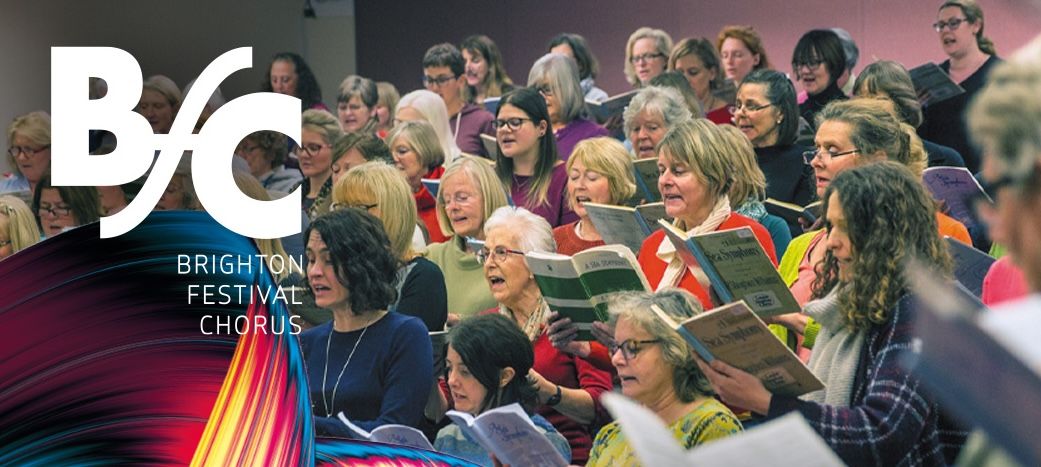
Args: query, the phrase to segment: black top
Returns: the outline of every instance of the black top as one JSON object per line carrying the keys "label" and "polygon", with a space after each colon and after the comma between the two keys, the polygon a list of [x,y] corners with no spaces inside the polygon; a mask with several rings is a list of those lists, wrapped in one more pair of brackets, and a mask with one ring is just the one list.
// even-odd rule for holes
{"label": "black top", "polygon": [[419,318],[426,324],[428,331],[440,331],[444,329],[447,318],[447,293],[443,273],[437,265],[423,257],[416,257],[405,267],[409,269],[400,291],[401,296],[393,310],[401,313]]}
{"label": "black top", "polygon": [[[975,173],[979,170],[980,160],[980,153],[970,142],[967,128],[965,124],[964,115],[971,100],[985,86],[990,70],[1002,60],[995,56],[990,56],[986,62],[975,72],[959,84],[966,92],[923,108],[924,122],[918,129],[918,134],[923,138],[951,148],[958,152],[964,159],[965,165],[971,172]],[[947,60],[940,65],[943,70],[949,73],[951,61]]]}
{"label": "black top", "polygon": [[806,120],[814,130],[816,128],[815,115],[829,103],[836,100],[846,100],[848,98],[837,85],[834,80],[826,89],[816,95],[808,95],[807,100],[799,105],[800,116]]}
{"label": "black top", "polygon": [[946,166],[953,167],[965,167],[965,163],[962,157],[957,151],[952,148],[931,142],[923,139],[922,143],[928,155],[928,167]]}
{"label": "black top", "polygon": [[805,206],[816,198],[814,182],[814,172],[811,166],[806,164],[802,157],[802,152],[812,149],[806,146],[794,145],[781,145],[759,148],[755,148],[758,164],[766,178],[767,184],[766,191],[768,197],[781,201]]}

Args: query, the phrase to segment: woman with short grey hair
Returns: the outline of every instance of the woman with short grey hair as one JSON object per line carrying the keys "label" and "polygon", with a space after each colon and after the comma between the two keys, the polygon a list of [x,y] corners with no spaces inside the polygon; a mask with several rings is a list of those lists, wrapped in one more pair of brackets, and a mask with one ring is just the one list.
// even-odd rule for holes
{"label": "woman with short grey hair", "polygon": [[677,124],[690,120],[692,115],[683,98],[676,89],[652,86],[638,92],[633,98],[623,114],[625,129],[628,136],[628,140],[637,159],[656,157],[655,147],[664,136],[668,130]]}
{"label": "woman with short grey hair", "polygon": [[585,107],[584,94],[581,87],[577,62],[564,54],[550,53],[536,61],[529,73],[528,86],[536,88],[542,95],[546,102],[550,117],[550,122],[556,138],[559,157],[566,162],[577,142],[585,139],[608,135],[608,131],[600,125],[583,118]]}

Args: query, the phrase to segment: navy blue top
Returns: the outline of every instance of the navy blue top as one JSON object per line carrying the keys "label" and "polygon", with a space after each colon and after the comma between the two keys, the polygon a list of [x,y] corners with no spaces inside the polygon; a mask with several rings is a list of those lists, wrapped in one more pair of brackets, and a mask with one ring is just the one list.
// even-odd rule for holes
{"label": "navy blue top", "polygon": [[[332,331],[332,321],[301,333],[299,339],[307,370],[309,390],[317,435],[351,438],[351,432],[336,416],[341,411],[355,424],[368,431],[385,424],[419,425],[433,380],[433,366],[432,351],[426,327],[420,319],[398,313],[389,313],[370,326],[362,337],[362,330],[343,333]],[[336,381],[359,337],[360,342],[336,389],[335,399],[331,399]],[[324,391],[331,406],[332,417],[327,417],[322,395]],[[326,359],[326,342],[330,343],[328,363]],[[328,370],[323,390],[323,375],[327,364]]]}

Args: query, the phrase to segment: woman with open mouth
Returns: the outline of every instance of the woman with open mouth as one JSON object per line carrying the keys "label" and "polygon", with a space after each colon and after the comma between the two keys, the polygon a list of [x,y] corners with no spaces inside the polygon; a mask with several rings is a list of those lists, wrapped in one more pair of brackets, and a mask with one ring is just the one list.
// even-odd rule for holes
{"label": "woman with open mouth", "polygon": [[[685,290],[670,288],[656,293],[630,292],[619,294],[609,302],[615,343],[610,350],[612,363],[617,371],[623,394],[651,410],[668,426],[669,430],[683,448],[687,449],[740,432],[743,427],[733,412],[713,397],[714,393],[707,379],[699,369],[687,342],[675,331],[649,311],[651,306],[656,306],[678,323],[703,311],[695,297]],[[587,466],[639,465],[636,455],[627,441],[617,421],[601,428],[596,437]]]}
{"label": "woman with open mouth", "polygon": [[633,98],[623,114],[624,124],[635,159],[644,159],[656,157],[656,146],[670,129],[680,123],[690,120],[692,115],[681,94],[675,89],[652,86],[638,92]]}
{"label": "woman with open mouth", "polygon": [[14,168],[10,175],[0,175],[0,194],[7,193],[22,193],[27,199],[35,190],[36,186],[45,175],[49,174],[51,155],[50,147],[51,141],[51,120],[48,112],[37,111],[16,117],[8,127],[7,132],[8,144],[7,157],[8,166]]}
{"label": "woman with open mouth", "polygon": [[504,93],[513,90],[515,86],[505,70],[500,51],[492,39],[484,35],[476,35],[465,38],[459,46],[465,62],[465,74],[467,85],[463,91],[465,100],[479,105],[484,103],[485,99],[499,97]]}
{"label": "woman with open mouth", "polygon": [[379,97],[376,83],[370,79],[356,75],[351,75],[346,77],[340,85],[337,101],[337,114],[341,128],[346,133],[375,134],[378,122],[375,110]]}
{"label": "woman with open mouth", "polygon": [[632,198],[636,191],[633,167],[631,157],[622,144],[613,138],[605,137],[597,137],[580,142],[566,165],[568,174],[568,202],[580,220],[554,228],[553,234],[557,247],[557,252],[569,256],[593,247],[604,245],[604,241],[589,217],[584,205],[588,202],[601,204],[620,205]]}
{"label": "woman with open mouth", "polygon": [[624,69],[627,80],[635,89],[649,85],[649,81],[666,70],[668,57],[673,45],[672,39],[664,30],[647,27],[641,27],[631,34],[627,43]]}
{"label": "woman with open mouth", "polygon": [[836,33],[828,29],[816,29],[806,33],[799,39],[793,52],[792,65],[795,77],[807,94],[807,99],[799,106],[800,114],[812,128],[816,128],[815,116],[831,101],[849,99],[837,85],[837,79],[846,69],[846,57],[841,40]]}

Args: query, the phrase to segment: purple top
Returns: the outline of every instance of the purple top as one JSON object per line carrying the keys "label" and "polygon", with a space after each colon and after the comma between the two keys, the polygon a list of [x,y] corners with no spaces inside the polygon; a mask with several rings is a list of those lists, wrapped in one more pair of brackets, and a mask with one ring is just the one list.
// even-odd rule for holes
{"label": "purple top", "polygon": [[557,164],[553,169],[549,186],[547,192],[547,202],[533,207],[528,205],[527,191],[532,177],[514,175],[511,190],[511,196],[514,206],[526,208],[533,213],[546,219],[552,228],[553,227],[577,221],[578,217],[571,209],[566,202],[567,192],[567,174],[564,164]]}
{"label": "purple top", "polygon": [[579,118],[572,121],[555,133],[559,158],[563,161],[567,161],[575,146],[579,142],[585,139],[610,135],[608,130],[597,124],[587,120]]}
{"label": "purple top", "polygon": [[456,131],[457,119],[461,118],[455,138],[457,145],[463,153],[488,157],[479,134],[496,135],[491,122],[496,117],[481,106],[469,103],[464,105],[458,114],[450,118],[449,125],[452,130]]}

